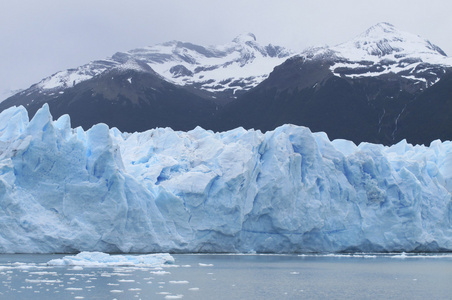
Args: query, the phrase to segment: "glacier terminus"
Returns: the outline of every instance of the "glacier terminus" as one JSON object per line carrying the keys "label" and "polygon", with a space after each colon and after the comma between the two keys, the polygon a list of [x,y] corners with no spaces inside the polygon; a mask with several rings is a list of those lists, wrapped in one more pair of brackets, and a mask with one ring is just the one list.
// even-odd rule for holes
{"label": "glacier terminus", "polygon": [[288,253],[357,251],[452,251],[452,145],[450,141],[434,141],[428,146],[407,144],[404,140],[390,147],[367,143],[355,144],[346,140],[329,140],[324,132],[313,133],[306,127],[285,125],[265,133],[241,128],[217,133],[198,127],[188,132],[176,131],[169,128],[158,128],[139,133],[124,133],[100,123],[85,131],[80,127],[72,129],[68,114],[54,120],[45,104],[30,121],[25,107],[12,107],[0,113],[0,253],[64,253],[91,251],[134,253],[142,252],[227,252]]}

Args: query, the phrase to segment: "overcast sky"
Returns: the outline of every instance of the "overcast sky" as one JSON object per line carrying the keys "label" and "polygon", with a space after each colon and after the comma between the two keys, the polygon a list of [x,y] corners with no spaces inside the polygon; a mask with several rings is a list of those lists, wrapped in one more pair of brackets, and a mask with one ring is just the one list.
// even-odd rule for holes
{"label": "overcast sky", "polygon": [[3,0],[0,4],[0,39],[1,43],[0,96],[6,90],[23,89],[58,71],[79,66],[93,60],[106,58],[118,52],[172,40],[179,40],[207,46],[227,43],[239,34],[250,32],[255,34],[259,43],[266,45],[270,43],[287,47],[297,52],[314,45],[335,45],[349,40],[379,22],[389,22],[401,30],[417,34],[437,45],[452,57],[452,1],[440,0],[328,0],[230,0],[226,1],[206,0]]}

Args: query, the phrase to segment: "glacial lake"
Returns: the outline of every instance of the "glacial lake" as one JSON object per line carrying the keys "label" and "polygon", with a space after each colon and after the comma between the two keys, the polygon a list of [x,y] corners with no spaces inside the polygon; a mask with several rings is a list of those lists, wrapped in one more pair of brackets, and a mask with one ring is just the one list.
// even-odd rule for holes
{"label": "glacial lake", "polygon": [[107,267],[49,266],[45,263],[65,255],[10,255],[2,254],[0,258],[0,299],[59,299],[234,299],[452,299],[452,254],[432,255],[408,255],[403,254],[385,255],[360,254],[350,255],[173,255],[175,263],[162,268],[140,267]]}

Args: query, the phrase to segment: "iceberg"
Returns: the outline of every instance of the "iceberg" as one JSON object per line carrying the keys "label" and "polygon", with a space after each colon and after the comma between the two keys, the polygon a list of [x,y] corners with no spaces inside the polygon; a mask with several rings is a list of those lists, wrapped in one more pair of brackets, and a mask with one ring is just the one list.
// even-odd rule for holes
{"label": "iceberg", "polygon": [[434,141],[428,146],[408,144],[405,140],[391,147],[366,143],[357,144],[343,140],[330,141],[325,133],[313,133],[306,127],[285,125],[265,133],[239,128],[227,132],[215,133],[198,127],[188,132],[180,132],[167,128],[158,128],[139,133],[124,133],[100,123],[85,131],[81,128],[71,128],[69,115],[53,120],[48,106],[44,105],[30,121],[25,107],[12,107],[0,113],[0,253],[77,253],[81,251],[96,251],[112,253],[199,252],[293,253],[361,251],[367,252],[436,251],[452,250],[452,145],[450,141]]}
{"label": "iceberg", "polygon": [[66,256],[62,258],[50,260],[46,265],[53,266],[73,266],[96,267],[117,267],[122,266],[145,267],[149,267],[158,268],[163,266],[166,264],[170,264],[174,263],[174,258],[169,254],[165,253],[141,255],[112,255],[100,252],[82,252],[74,256]]}

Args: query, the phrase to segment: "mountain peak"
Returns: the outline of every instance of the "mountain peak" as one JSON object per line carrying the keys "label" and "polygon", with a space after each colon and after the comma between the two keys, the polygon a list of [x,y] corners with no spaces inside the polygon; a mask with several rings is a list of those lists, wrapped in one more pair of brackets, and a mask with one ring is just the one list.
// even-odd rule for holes
{"label": "mountain peak", "polygon": [[424,39],[417,35],[399,30],[393,25],[389,23],[383,22],[371,27],[351,41],[341,44],[333,48],[337,51],[343,54],[347,58],[355,60],[367,60],[371,61],[378,60],[384,57],[386,58],[395,59],[403,57],[414,57],[423,61],[430,61],[437,58],[438,56],[445,57],[445,53],[437,46]]}
{"label": "mountain peak", "polygon": [[240,43],[255,42],[257,41],[256,36],[252,33],[244,33],[246,34],[242,34],[233,39],[233,42],[236,43]]}
{"label": "mountain peak", "polygon": [[355,38],[354,41],[361,41],[365,43],[385,41],[391,42],[390,41],[396,42],[409,41],[423,42],[425,41],[418,36],[410,33],[403,32],[399,30],[393,25],[389,23],[385,22],[381,22],[369,28],[364,32]]}
{"label": "mountain peak", "polygon": [[397,32],[397,30],[395,26],[389,23],[385,22],[381,22],[373,26],[366,30],[367,31],[363,34],[366,36],[381,36],[382,34],[395,33]]}

